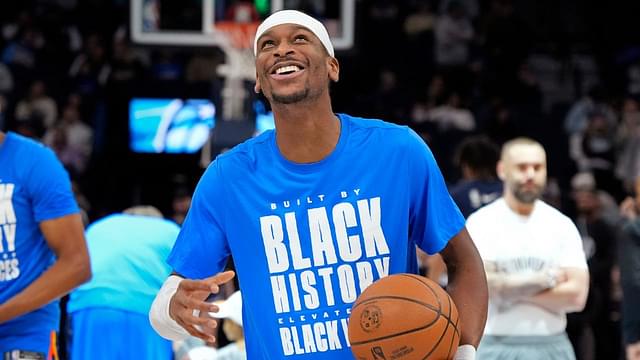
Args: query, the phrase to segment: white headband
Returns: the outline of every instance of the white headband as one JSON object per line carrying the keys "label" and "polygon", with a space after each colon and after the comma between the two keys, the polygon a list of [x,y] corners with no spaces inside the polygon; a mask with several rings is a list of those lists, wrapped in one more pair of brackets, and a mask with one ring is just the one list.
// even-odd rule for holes
{"label": "white headband", "polygon": [[257,29],[254,41],[254,55],[257,55],[257,46],[258,40],[263,34],[263,33],[276,26],[284,24],[296,24],[304,27],[311,31],[320,41],[328,52],[330,56],[334,57],[334,49],[327,31],[324,25],[314,18],[299,11],[293,10],[283,10],[274,13],[262,22]]}

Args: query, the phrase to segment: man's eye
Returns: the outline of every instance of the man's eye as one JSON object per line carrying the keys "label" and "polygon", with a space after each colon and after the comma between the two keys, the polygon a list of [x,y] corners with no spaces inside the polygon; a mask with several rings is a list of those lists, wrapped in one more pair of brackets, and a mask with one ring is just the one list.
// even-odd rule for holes
{"label": "man's eye", "polygon": [[267,40],[263,42],[261,46],[261,49],[264,49],[270,47],[274,45],[274,41],[270,40]]}
{"label": "man's eye", "polygon": [[302,35],[297,35],[294,39],[294,41],[299,42],[306,42],[307,40],[306,36]]}

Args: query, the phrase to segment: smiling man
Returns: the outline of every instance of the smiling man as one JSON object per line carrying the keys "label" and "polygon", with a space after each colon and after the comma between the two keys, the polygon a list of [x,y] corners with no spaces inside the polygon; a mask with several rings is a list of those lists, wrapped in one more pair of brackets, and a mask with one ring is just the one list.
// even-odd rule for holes
{"label": "smiling man", "polygon": [[214,318],[196,316],[193,311],[216,312],[218,307],[204,300],[235,274],[228,272],[221,273],[229,255],[233,256],[243,297],[243,321],[248,359],[353,359],[348,343],[347,320],[356,297],[374,281],[394,273],[417,272],[416,245],[429,253],[440,252],[449,267],[449,290],[461,313],[461,345],[456,356],[461,359],[473,359],[486,320],[487,286],[481,259],[464,226],[464,219],[447,191],[442,175],[431,152],[424,142],[411,129],[375,120],[333,113],[328,84],[339,79],[340,67],[325,27],[318,21],[298,11],[286,10],[272,14],[258,28],[255,42],[256,92],[262,92],[269,101],[275,117],[275,131],[268,131],[219,156],[209,167],[198,184],[190,210],[168,261],[174,270],[157,296],[150,313],[152,324],[161,335],[171,339],[180,339],[190,334],[208,341],[213,341]]}
{"label": "smiling man", "polygon": [[582,310],[585,304],[588,290],[589,277],[581,238],[577,229],[570,219],[540,199],[546,184],[547,174],[546,152],[540,143],[528,138],[516,138],[504,144],[496,171],[504,184],[503,197],[471,214],[467,222],[467,226],[484,260],[489,287],[489,315],[483,339],[478,352],[480,359],[541,359],[560,360],[575,359],[573,349],[565,332],[566,322],[566,313]]}

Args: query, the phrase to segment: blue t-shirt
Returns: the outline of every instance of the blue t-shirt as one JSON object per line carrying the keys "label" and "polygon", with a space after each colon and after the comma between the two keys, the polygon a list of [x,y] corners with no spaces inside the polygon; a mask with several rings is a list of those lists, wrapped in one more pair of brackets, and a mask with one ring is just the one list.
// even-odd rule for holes
{"label": "blue t-shirt", "polygon": [[92,279],[72,292],[67,307],[69,313],[93,307],[118,309],[147,315],[155,296],[171,271],[165,260],[174,244],[180,229],[174,222],[160,218],[146,216],[122,214],[113,214],[95,222],[88,227],[86,235],[92,270]]}
{"label": "blue t-shirt", "polygon": [[429,253],[439,252],[464,227],[464,219],[449,194],[433,156],[423,141],[410,129],[375,120],[357,118],[340,114],[341,132],[337,146],[331,154],[321,161],[309,164],[294,164],[282,156],[276,144],[274,131],[268,131],[218,157],[209,167],[198,184],[190,210],[168,261],[177,272],[189,278],[206,278],[222,270],[229,255],[233,255],[243,296],[243,322],[249,359],[352,359],[346,333],[350,309],[357,296],[374,281],[389,274],[417,271],[416,244]]}
{"label": "blue t-shirt", "polygon": [[[0,304],[5,302],[23,290],[43,273],[54,261],[54,254],[47,244],[39,228],[40,222],[79,212],[71,190],[70,180],[66,171],[51,150],[36,142],[14,133],[8,133],[0,148]],[[41,338],[44,331],[47,335],[52,330],[57,330],[59,321],[59,307],[57,300],[39,309],[0,325],[0,353],[16,347],[28,350],[47,351],[47,344],[30,342],[30,336],[34,334],[34,339]]]}

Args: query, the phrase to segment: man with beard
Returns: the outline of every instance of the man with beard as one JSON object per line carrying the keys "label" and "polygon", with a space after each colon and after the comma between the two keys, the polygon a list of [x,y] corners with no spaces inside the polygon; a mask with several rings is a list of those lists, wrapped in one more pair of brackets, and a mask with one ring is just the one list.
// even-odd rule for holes
{"label": "man with beard", "polygon": [[504,184],[503,196],[494,202],[480,209],[468,218],[467,227],[484,261],[489,288],[489,314],[483,338],[478,351],[478,357],[482,359],[575,359],[574,351],[565,332],[566,322],[566,313],[583,310],[587,296],[589,276],[580,234],[570,219],[540,199],[545,186],[547,173],[546,154],[540,143],[527,138],[516,138],[504,144],[497,168],[498,175]]}
{"label": "man with beard", "polygon": [[328,84],[338,81],[340,70],[327,30],[322,23],[298,11],[284,10],[273,14],[258,27],[254,44],[256,75],[255,91],[264,93],[273,110],[276,129],[265,132],[217,157],[202,177],[195,191],[190,209],[168,261],[174,271],[158,294],[150,312],[151,323],[161,335],[176,340],[190,334],[206,341],[214,340],[209,328],[217,326],[214,319],[195,316],[193,311],[216,312],[218,307],[205,301],[208,296],[219,291],[219,285],[233,278],[233,272],[221,272],[231,253],[239,277],[247,355],[248,359],[353,359],[346,330],[351,307],[360,293],[373,282],[387,275],[417,271],[416,245],[431,254],[440,252],[449,269],[449,291],[459,310],[462,326],[457,358],[473,359],[485,323],[488,297],[482,261],[464,226],[464,219],[448,192],[441,173],[430,150],[417,134],[410,129],[381,121],[333,113]]}

